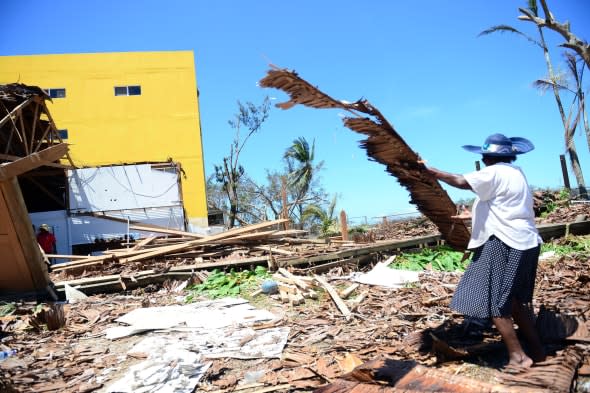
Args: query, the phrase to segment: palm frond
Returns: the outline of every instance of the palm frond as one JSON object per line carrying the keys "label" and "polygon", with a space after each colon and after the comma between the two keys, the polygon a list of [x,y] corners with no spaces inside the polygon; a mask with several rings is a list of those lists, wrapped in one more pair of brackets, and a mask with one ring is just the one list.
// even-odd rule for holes
{"label": "palm frond", "polygon": [[569,86],[565,85],[546,79],[539,79],[533,82],[533,87],[545,93],[547,90],[552,89],[555,87],[559,90],[565,90],[572,91],[567,87]]}
{"label": "palm frond", "polygon": [[523,37],[529,41],[542,48],[544,46],[538,41],[524,33],[513,27],[508,25],[497,25],[489,28],[479,33],[477,37],[488,35],[494,33],[511,33],[519,35]]}

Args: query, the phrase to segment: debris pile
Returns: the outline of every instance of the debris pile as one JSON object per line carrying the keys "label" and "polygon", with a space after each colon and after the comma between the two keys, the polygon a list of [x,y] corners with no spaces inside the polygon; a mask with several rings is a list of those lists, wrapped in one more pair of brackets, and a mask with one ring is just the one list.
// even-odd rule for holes
{"label": "debris pile", "polygon": [[[576,370],[590,367],[590,310],[587,306],[590,298],[590,280],[585,267],[587,258],[564,257],[540,263],[534,304],[539,312],[538,325],[547,333],[543,337],[549,356],[548,361],[528,370],[507,374],[498,370],[506,363],[506,353],[498,332],[489,326],[477,324],[453,313],[448,306],[460,274],[429,271],[419,272],[419,282],[396,289],[356,281],[356,268],[346,264],[332,267],[326,275],[302,274],[291,268],[279,268],[271,277],[279,290],[277,294],[258,292],[250,295],[252,305],[273,312],[275,318],[252,325],[254,332],[288,327],[287,341],[279,358],[265,358],[261,353],[247,360],[231,356],[217,344],[209,346],[210,355],[200,357],[199,364],[209,364],[200,379],[197,390],[214,392],[299,391],[370,391],[379,385],[383,392],[404,389],[427,392],[444,383],[451,387],[458,383],[467,391],[539,392],[571,383]],[[18,354],[0,363],[0,369],[20,391],[69,392],[90,391],[105,392],[129,370],[149,358],[149,352],[136,347],[140,340],[175,334],[187,334],[187,325],[174,331],[153,331],[114,340],[107,336],[111,328],[119,328],[129,313],[152,308],[181,307],[184,284],[170,280],[159,289],[140,288],[126,294],[98,295],[62,305],[65,326],[50,331],[39,316],[34,303],[18,304],[15,312],[0,319],[2,329],[7,335],[1,344],[16,349]],[[246,334],[231,346],[245,349],[255,336]],[[237,325],[218,337],[230,338],[243,328]],[[171,317],[147,319],[158,322],[170,322]],[[216,351],[226,354],[220,357],[211,355]],[[304,295],[303,301],[295,300],[298,294]],[[192,341],[188,336],[178,342]],[[187,312],[177,314],[186,318]]]}

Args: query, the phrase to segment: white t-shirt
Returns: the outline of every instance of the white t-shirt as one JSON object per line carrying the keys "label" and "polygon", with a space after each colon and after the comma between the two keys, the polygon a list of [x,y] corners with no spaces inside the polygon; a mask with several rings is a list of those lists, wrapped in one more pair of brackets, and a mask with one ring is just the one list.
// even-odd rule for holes
{"label": "white t-shirt", "polygon": [[519,167],[504,163],[497,163],[486,167],[479,171],[472,172],[464,175],[466,180],[477,195],[472,211],[472,233],[468,248],[473,249],[482,245],[493,235],[514,249],[525,250],[535,247],[542,242],[535,225],[532,195],[525,176]]}

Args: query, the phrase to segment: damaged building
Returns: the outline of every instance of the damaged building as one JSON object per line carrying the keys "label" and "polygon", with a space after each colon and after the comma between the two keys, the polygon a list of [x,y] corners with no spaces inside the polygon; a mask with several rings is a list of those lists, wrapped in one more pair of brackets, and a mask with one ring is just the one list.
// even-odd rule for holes
{"label": "damaged building", "polygon": [[[193,55],[192,51],[170,51],[13,56],[4,56],[0,62],[0,84],[6,85],[18,81],[26,86],[39,86],[19,93],[4,88],[3,100],[13,101],[5,104],[0,117],[4,119],[0,144],[3,162],[35,153],[40,145],[63,142],[69,146],[69,155],[56,162],[20,175],[18,181],[34,228],[47,223],[57,237],[57,254],[85,254],[102,251],[113,243],[120,244],[140,234],[129,232],[129,223],[138,222],[182,230],[204,232],[208,224],[204,169],[197,88]],[[29,104],[29,100],[43,102],[38,106]]]}

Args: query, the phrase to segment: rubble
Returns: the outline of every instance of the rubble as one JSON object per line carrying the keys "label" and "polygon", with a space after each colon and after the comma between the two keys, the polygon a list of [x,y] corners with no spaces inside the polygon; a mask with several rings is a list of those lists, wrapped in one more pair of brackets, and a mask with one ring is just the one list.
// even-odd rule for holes
{"label": "rubble", "polygon": [[[293,294],[303,295],[303,302],[290,297],[284,303],[281,294],[245,294],[256,308],[267,309],[276,316],[272,321],[261,321],[254,329],[290,329],[280,359],[234,359],[227,357],[202,357],[198,364],[210,364],[200,379],[197,391],[223,392],[296,391],[408,391],[441,391],[440,386],[459,392],[481,391],[522,392],[546,391],[549,386],[562,388],[572,382],[579,367],[590,367],[589,291],[586,259],[577,259],[573,256],[543,261],[539,267],[535,306],[540,311],[537,323],[546,334],[542,337],[550,356],[547,361],[528,371],[508,374],[501,369],[506,362],[504,347],[497,331],[491,328],[475,328],[447,307],[461,273],[426,271],[419,273],[419,282],[396,289],[355,282],[353,272],[369,270],[370,266],[342,265],[331,268],[327,274],[303,275],[297,268],[281,267],[270,277]],[[130,350],[142,340],[163,334],[154,332],[112,340],[105,335],[109,328],[119,326],[125,315],[135,310],[162,307],[182,307],[183,281],[169,280],[164,284],[111,294],[99,294],[61,305],[66,325],[50,331],[35,312],[37,307],[32,303],[17,303],[15,312],[0,318],[3,335],[2,346],[17,349],[17,355],[0,363],[0,370],[19,391],[71,392],[85,391],[108,392],[108,388],[136,365],[147,359],[141,350]],[[403,378],[380,378],[381,372],[364,371],[384,366],[404,371]],[[244,336],[238,341],[238,347],[252,342],[252,338]],[[171,322],[169,317],[151,319]]]}

